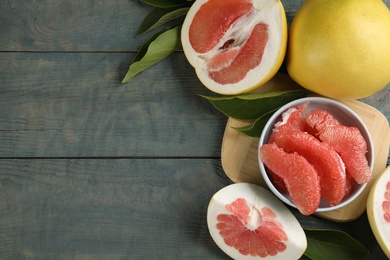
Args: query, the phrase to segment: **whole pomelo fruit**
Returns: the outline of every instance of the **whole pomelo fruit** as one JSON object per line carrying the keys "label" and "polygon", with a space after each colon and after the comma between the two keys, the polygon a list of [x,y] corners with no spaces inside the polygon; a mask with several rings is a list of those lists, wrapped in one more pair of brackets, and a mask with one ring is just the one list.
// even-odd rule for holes
{"label": "whole pomelo fruit", "polygon": [[280,67],[285,57],[287,42],[287,23],[284,9],[280,0],[196,0],[189,10],[183,23],[181,34],[181,41],[186,58],[194,68],[199,79],[208,89],[221,94],[236,94],[246,92],[260,86],[272,78]]}
{"label": "whole pomelo fruit", "polygon": [[337,99],[356,99],[369,96],[383,88],[390,82],[390,12],[386,5],[380,0],[305,0],[291,23],[287,53],[287,69],[291,78],[305,88],[322,95]]}

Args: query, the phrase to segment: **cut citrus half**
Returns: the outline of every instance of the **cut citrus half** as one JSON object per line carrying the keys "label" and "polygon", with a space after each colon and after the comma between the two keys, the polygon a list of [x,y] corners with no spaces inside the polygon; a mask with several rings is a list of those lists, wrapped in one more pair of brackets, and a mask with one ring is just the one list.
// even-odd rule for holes
{"label": "cut citrus half", "polygon": [[213,239],[220,248],[233,259],[256,259],[260,258],[273,259],[299,259],[303,254],[306,249],[307,243],[306,236],[301,226],[297,220],[287,207],[266,189],[256,185],[247,183],[234,183],[218,191],[212,198],[209,204],[207,212],[207,222],[209,231]]}
{"label": "cut citrus half", "polygon": [[380,246],[388,258],[390,258],[390,166],[385,169],[385,170],[375,182],[370,191],[367,201],[367,214],[370,225],[373,232]]}
{"label": "cut citrus half", "polygon": [[193,66],[200,81],[209,89],[219,94],[237,94],[246,92],[262,85],[275,75],[284,60],[287,42],[287,24],[285,12],[281,0],[196,0],[188,12],[182,26],[181,37],[182,44],[185,55],[189,62]]}

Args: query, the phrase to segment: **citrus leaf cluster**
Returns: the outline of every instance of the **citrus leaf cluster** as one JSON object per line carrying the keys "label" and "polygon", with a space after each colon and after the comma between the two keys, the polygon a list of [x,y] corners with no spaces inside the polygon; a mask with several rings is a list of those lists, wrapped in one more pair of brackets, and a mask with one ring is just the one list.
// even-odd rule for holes
{"label": "citrus leaf cluster", "polygon": [[125,83],[131,80],[134,76],[167,57],[175,51],[181,49],[180,33],[183,20],[194,0],[141,0],[141,2],[154,7],[145,17],[139,26],[136,36],[155,30],[157,31],[143,43],[136,55],[133,59],[127,73],[121,83]]}
{"label": "citrus leaf cluster", "polygon": [[300,98],[306,97],[309,92],[304,89],[296,89],[298,90],[278,91],[263,93],[243,94],[231,96],[201,96],[208,100],[215,108],[227,116],[242,121],[248,121],[248,126],[233,128],[236,130],[252,137],[259,137],[265,124],[275,111],[287,103]]}

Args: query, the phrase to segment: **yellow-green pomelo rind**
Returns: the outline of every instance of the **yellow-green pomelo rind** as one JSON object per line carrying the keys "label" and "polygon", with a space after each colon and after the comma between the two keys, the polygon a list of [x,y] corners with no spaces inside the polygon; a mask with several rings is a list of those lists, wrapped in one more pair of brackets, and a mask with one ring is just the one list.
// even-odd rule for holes
{"label": "yellow-green pomelo rind", "polygon": [[385,169],[385,170],[376,181],[372,187],[369,194],[367,202],[367,214],[370,225],[373,232],[380,246],[388,258],[390,258],[390,222],[386,222],[383,216],[384,212],[382,207],[382,203],[385,199],[384,194],[386,190],[386,186],[390,181],[390,166]]}
{"label": "yellow-green pomelo rind", "polygon": [[338,99],[356,99],[366,97],[385,87],[390,81],[390,12],[386,5],[380,0],[306,0],[296,14],[290,28],[287,55],[287,70],[292,79],[307,89],[325,96]]}

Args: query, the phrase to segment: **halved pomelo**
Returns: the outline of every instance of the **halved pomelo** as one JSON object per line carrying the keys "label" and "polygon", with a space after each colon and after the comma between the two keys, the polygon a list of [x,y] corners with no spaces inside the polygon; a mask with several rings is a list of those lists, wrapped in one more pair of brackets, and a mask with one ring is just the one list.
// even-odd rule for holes
{"label": "halved pomelo", "polygon": [[306,249],[307,243],[305,234],[301,226],[292,213],[288,210],[286,206],[267,190],[257,185],[246,183],[236,183],[228,186],[220,190],[213,196],[209,204],[207,212],[207,220],[209,232],[216,243],[224,252],[234,259],[253,259],[257,258],[276,259],[299,259],[303,254]]}
{"label": "halved pomelo", "polygon": [[346,167],[347,172],[355,179],[357,183],[362,184],[366,183],[372,178],[372,174],[365,154],[367,153],[367,144],[364,138],[358,128],[354,127],[350,127],[342,125],[330,125],[321,130],[319,136],[320,140],[329,144],[339,153]]}
{"label": "halved pomelo", "polygon": [[338,205],[344,197],[346,190],[346,176],[344,163],[336,151],[328,144],[320,141],[312,135],[297,129],[289,129],[285,128],[276,132],[275,131],[274,141],[280,148],[289,153],[296,153],[303,156],[309,163],[313,165],[320,178],[321,198],[331,206]]}
{"label": "halved pomelo", "polygon": [[287,23],[284,9],[280,0],[196,0],[188,12],[182,26],[181,39],[184,52],[189,62],[193,66],[200,81],[209,89],[219,94],[236,94],[246,92],[262,85],[274,76],[282,64],[286,52],[287,36]]}
{"label": "halved pomelo", "polygon": [[283,179],[291,199],[299,211],[304,215],[309,215],[314,213],[318,208],[320,201],[321,194],[320,179],[317,172],[311,163],[302,156],[296,153],[288,153],[274,143],[270,144],[265,144],[260,147],[259,152],[259,157],[266,167],[279,177]]}
{"label": "halved pomelo", "polygon": [[367,214],[370,225],[373,232],[380,246],[388,258],[390,259],[390,166],[385,169],[385,170],[375,182],[372,187],[367,200]]}

